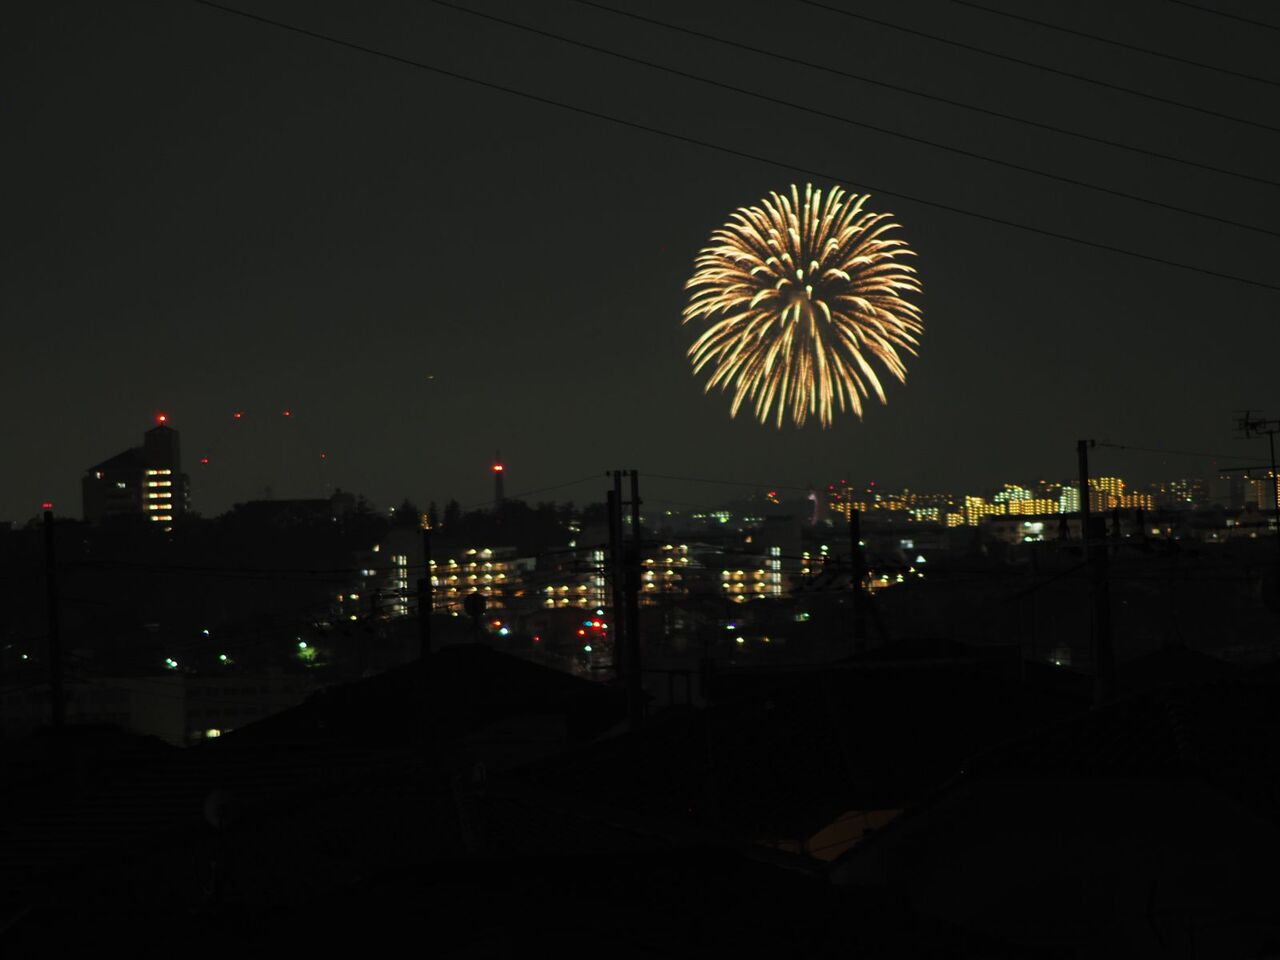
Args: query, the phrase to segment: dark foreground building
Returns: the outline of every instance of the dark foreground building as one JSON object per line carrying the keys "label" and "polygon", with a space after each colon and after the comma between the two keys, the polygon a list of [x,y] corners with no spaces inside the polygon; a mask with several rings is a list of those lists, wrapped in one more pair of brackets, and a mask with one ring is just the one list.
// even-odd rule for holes
{"label": "dark foreground building", "polygon": [[948,644],[901,644],[894,650],[815,667],[729,671],[708,678],[708,707],[671,710],[628,733],[623,692],[472,645],[445,648],[415,663],[315,695],[301,706],[187,750],[100,728],[33,736],[0,753],[0,953],[7,957],[63,955],[111,942],[141,956],[158,949],[201,955],[358,951],[376,957],[408,943],[431,956],[812,957],[1274,956],[1280,930],[1274,909],[1280,816],[1273,745],[1280,731],[1274,676],[1173,649],[1120,668],[1116,702],[1095,710],[1087,679]]}

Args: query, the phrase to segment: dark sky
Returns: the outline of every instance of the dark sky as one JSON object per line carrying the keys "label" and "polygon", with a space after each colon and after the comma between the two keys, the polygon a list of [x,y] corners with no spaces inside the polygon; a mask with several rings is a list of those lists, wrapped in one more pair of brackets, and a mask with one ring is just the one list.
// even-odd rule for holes
{"label": "dark sky", "polygon": [[[693,335],[678,322],[694,252],[731,209],[805,176],[518,99],[178,0],[15,5],[0,36],[4,247],[0,264],[5,435],[0,518],[28,518],[45,497],[77,515],[81,470],[136,441],[159,409],[181,430],[197,509],[212,514],[247,496],[316,496],[326,484],[364,492],[375,502],[488,499],[490,457],[501,447],[511,494],[627,466],[646,472],[799,484],[845,477],[927,489],[984,487],[1007,480],[1070,476],[1077,436],[1188,450],[1260,452],[1234,437],[1233,411],[1249,405],[1280,411],[1275,379],[1280,294],[1020,232],[902,199],[896,191],[1276,284],[1280,239],[1108,197],[745,98],[471,18],[423,0],[361,3],[236,0],[244,9],[538,94],[828,172],[896,214],[920,257],[927,331],[907,381],[859,420],[781,431],[729,416],[726,397],[704,396],[684,356]],[[629,9],[834,66],[1235,170],[1278,178],[1279,134],[1141,100],[834,15],[792,0],[682,3],[665,0]],[[462,1],[486,11],[861,120],[1221,216],[1280,230],[1280,189],[1087,144],[650,28],[566,2]],[[1191,103],[1280,125],[1280,90],[1025,25],[943,0],[888,5],[829,0],[915,27]],[[1036,17],[1277,80],[1276,34],[1158,0],[1037,3]],[[1206,471],[1208,460],[1105,451],[1097,468],[1138,478]],[[707,503],[731,490],[652,481],[650,499]],[[1222,8],[1280,21],[1268,4],[1222,1]],[[584,502],[603,480],[544,495]]]}

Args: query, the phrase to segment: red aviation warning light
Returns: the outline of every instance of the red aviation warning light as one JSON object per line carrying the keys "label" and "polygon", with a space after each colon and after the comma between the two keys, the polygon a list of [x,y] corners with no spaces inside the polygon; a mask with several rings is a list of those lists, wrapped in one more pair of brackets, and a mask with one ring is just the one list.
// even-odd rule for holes
{"label": "red aviation warning light", "polygon": [[291,410],[287,409],[286,408],[283,412],[283,416],[287,418],[291,417]]}
{"label": "red aviation warning light", "polygon": [[495,463],[492,468],[494,473],[500,473],[504,471],[504,466],[500,463]]}
{"label": "red aviation warning light", "polygon": [[166,424],[168,419],[167,414],[162,412],[158,412],[155,417],[156,422],[158,425],[162,425]]}
{"label": "red aviation warning light", "polygon": [[41,505],[42,510],[48,511],[52,510],[54,505],[52,501],[44,501]]}
{"label": "red aviation warning light", "polygon": [[206,455],[206,457],[201,457],[199,461],[202,466],[207,466],[209,463],[209,459]]}
{"label": "red aviation warning light", "polygon": [[243,411],[238,410],[233,412],[233,420],[241,420],[243,416]]}

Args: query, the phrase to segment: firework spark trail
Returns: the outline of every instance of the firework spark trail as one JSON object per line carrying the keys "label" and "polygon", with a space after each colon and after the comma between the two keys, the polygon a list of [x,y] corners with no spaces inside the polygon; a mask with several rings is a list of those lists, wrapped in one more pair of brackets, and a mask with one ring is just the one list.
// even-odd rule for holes
{"label": "firework spark trail", "polygon": [[862,401],[873,392],[883,404],[887,400],[871,360],[875,360],[902,383],[907,375],[899,350],[914,355],[923,329],[921,310],[902,296],[922,291],[914,269],[899,259],[915,255],[904,241],[886,235],[899,228],[890,214],[865,212],[866,195],[848,194],[837,186],[825,194],[806,184],[802,203],[799,188],[792,184],[789,196],[772,192],[756,206],[739,208],[699,253],[686,288],[692,292],[682,322],[701,320],[710,323],[688,350],[695,374],[710,366],[706,389],[733,390],[731,417],[749,400],[762,425],[776,409],[776,425],[781,428],[788,408],[797,427],[815,413],[824,428],[831,425],[835,408],[862,417]]}

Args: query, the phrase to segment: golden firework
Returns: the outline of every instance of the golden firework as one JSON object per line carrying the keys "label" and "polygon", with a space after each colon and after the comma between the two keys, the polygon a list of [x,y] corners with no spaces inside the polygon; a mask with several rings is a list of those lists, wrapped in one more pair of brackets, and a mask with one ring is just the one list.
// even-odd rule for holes
{"label": "golden firework", "polygon": [[702,320],[710,323],[688,350],[695,374],[711,367],[707,388],[733,389],[732,417],[748,399],[761,423],[767,423],[776,403],[776,424],[780,428],[788,408],[797,427],[815,413],[824,427],[831,425],[834,408],[862,416],[862,402],[872,390],[883,404],[887,400],[873,361],[904,383],[906,371],[900,353],[915,354],[923,328],[921,310],[902,297],[922,291],[914,269],[901,259],[915,255],[904,241],[886,235],[899,228],[890,214],[864,211],[866,197],[834,187],[825,194],[807,183],[803,194],[792,184],[789,196],[773,192],[757,206],[738,208],[699,253],[686,289],[692,291],[682,322]]}

